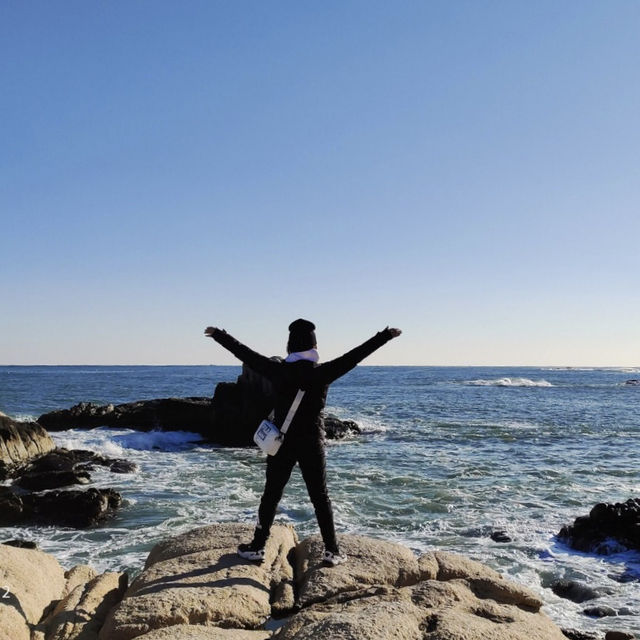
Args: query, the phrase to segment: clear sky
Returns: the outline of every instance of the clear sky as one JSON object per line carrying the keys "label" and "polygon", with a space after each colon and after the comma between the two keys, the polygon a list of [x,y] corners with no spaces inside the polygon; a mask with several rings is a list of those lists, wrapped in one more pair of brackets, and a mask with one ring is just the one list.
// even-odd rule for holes
{"label": "clear sky", "polygon": [[390,324],[405,333],[367,360],[368,364],[465,365],[640,365],[640,2],[633,0],[517,1],[196,1],[3,0],[0,4],[0,217],[1,364],[233,364],[235,359],[202,334],[206,325],[218,325],[265,354],[283,354],[289,321],[302,316],[316,322],[321,358],[330,359]]}

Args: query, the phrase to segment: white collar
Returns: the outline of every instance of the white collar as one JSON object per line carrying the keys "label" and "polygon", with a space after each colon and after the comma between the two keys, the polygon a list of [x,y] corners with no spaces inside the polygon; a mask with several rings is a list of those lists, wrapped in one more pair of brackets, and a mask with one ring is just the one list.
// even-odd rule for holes
{"label": "white collar", "polygon": [[319,361],[319,354],[317,349],[310,349],[305,351],[297,352],[290,353],[285,360],[287,362],[295,362],[301,360],[307,360],[316,363]]}

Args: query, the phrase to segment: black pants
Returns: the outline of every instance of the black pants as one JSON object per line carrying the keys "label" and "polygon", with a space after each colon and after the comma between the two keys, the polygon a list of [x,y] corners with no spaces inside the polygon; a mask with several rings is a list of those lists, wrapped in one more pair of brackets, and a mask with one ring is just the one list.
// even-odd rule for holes
{"label": "black pants", "polygon": [[325,547],[334,552],[338,550],[331,504],[326,485],[326,462],[324,444],[319,438],[301,443],[285,440],[277,454],[267,458],[266,482],[258,513],[259,526],[256,530],[256,538],[259,543],[264,543],[268,537],[271,526],[275,517],[276,509],[296,462],[299,464],[316,516]]}

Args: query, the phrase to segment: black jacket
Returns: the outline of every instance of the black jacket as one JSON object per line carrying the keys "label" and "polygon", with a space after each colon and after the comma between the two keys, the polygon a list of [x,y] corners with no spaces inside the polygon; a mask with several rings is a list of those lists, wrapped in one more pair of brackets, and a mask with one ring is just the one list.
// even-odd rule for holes
{"label": "black jacket", "polygon": [[323,438],[323,430],[321,412],[325,405],[328,388],[331,383],[352,369],[361,361],[391,339],[391,331],[385,329],[354,349],[333,360],[320,364],[305,360],[293,362],[279,362],[266,357],[245,346],[223,330],[216,330],[213,335],[214,339],[249,367],[269,379],[274,386],[275,394],[275,422],[279,427],[284,421],[298,389],[304,390],[305,394],[287,433],[286,442],[297,442],[311,438]]}

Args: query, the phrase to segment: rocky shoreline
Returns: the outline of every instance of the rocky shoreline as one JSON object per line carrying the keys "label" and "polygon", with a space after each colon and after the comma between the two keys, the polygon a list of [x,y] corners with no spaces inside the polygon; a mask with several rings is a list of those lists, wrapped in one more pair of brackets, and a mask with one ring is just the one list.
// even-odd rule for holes
{"label": "rocky shoreline", "polygon": [[340,536],[340,545],[350,558],[346,564],[331,568],[321,564],[322,543],[316,535],[299,542],[294,528],[276,524],[267,545],[265,562],[259,566],[236,557],[236,545],[251,535],[251,525],[226,523],[207,526],[162,541],[151,550],[143,569],[127,589],[127,574],[110,572],[97,576],[89,566],[78,566],[65,571],[53,557],[40,551],[0,545],[0,583],[7,583],[11,597],[7,603],[0,600],[0,633],[13,640],[158,640],[163,639],[296,640],[340,638],[347,640],[396,640],[566,640],[566,635],[540,610],[542,603],[537,594],[500,576],[497,572],[462,556],[439,551],[418,556],[402,545],[360,536]]}

